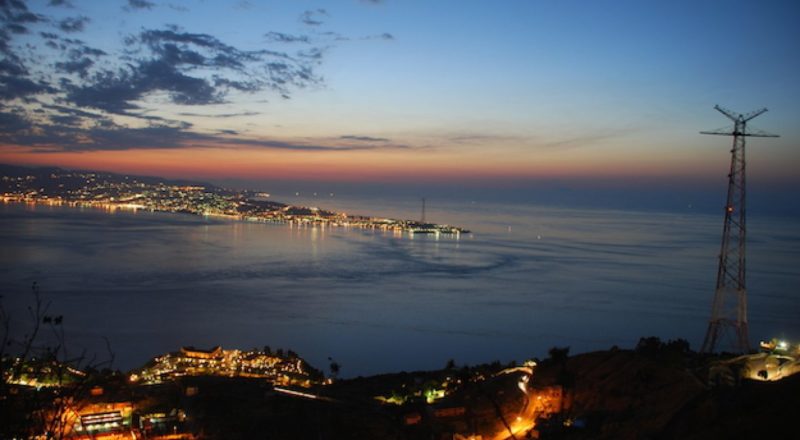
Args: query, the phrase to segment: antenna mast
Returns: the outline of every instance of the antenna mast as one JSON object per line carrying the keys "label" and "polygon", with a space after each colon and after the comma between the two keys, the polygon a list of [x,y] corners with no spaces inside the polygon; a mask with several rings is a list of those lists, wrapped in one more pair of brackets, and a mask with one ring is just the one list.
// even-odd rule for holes
{"label": "antenna mast", "polygon": [[423,224],[427,223],[426,222],[426,200],[423,196],[422,201],[422,206],[421,219],[420,223]]}
{"label": "antenna mast", "polygon": [[765,107],[747,114],[736,114],[717,105],[715,109],[734,122],[734,126],[723,129],[700,132],[705,134],[733,136],[733,142],[728,188],[725,216],[716,286],[711,314],[701,353],[710,353],[716,350],[721,340],[732,330],[734,342],[733,351],[744,353],[750,350],[748,334],[746,283],[745,273],[746,229],[745,202],[746,198],[745,153],[745,137],[779,137],[759,130],[749,131],[746,123],[767,111]]}

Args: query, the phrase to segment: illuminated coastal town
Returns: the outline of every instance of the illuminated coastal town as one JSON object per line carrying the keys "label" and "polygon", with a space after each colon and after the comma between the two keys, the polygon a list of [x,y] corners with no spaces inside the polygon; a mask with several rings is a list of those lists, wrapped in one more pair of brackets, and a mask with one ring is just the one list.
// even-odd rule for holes
{"label": "illuminated coastal town", "polygon": [[261,192],[230,190],[210,185],[180,182],[166,182],[158,178],[136,177],[89,171],[71,171],[54,168],[42,169],[6,166],[0,177],[0,198],[5,202],[14,202],[101,208],[109,210],[145,210],[155,212],[168,212],[221,217],[245,221],[283,223],[295,226],[346,227],[390,231],[397,233],[447,235],[458,236],[470,232],[459,227],[412,220],[403,220],[352,215],[325,210],[317,207],[294,206],[268,200],[269,195]]}
{"label": "illuminated coastal town", "polygon": [[267,350],[257,351],[226,350],[219,346],[207,350],[190,347],[182,347],[180,351],[157,357],[145,367],[130,374],[131,383],[157,384],[184,376],[213,376],[254,378],[265,379],[274,384],[293,385],[308,387],[313,383],[321,383],[323,376],[321,372],[315,370],[290,350],[285,355],[282,349],[274,354]]}
{"label": "illuminated coastal town", "polygon": [[[338,380],[315,369],[291,350],[249,350],[184,347],[156,358],[130,373],[87,371],[63,368],[59,363],[32,359],[22,364],[7,358],[2,385],[7,391],[3,406],[12,411],[20,403],[41,405],[26,423],[35,422],[52,430],[29,438],[102,439],[158,439],[247,438],[247,432],[274,432],[278,438],[306,438],[325,431],[325,438],[392,438],[480,439],[563,438],[629,438],[627,429],[661,432],[669,427],[669,417],[679,417],[682,411],[703,411],[704,405],[715,405],[721,391],[730,398],[738,393],[751,394],[756,383],[779,382],[793,388],[800,370],[800,346],[777,340],[762,343],[760,353],[729,359],[706,359],[700,365],[682,340],[662,342],[656,338],[642,338],[634,351],[620,349],[570,356],[568,348],[552,348],[547,359],[506,364],[496,363],[462,367],[450,361],[442,370],[392,373],[377,376]],[[315,433],[301,427],[307,413],[327,414],[328,422],[318,420]],[[641,407],[616,413],[637,398]],[[763,394],[761,398],[774,401],[778,388]],[[643,386],[649,394],[644,400],[639,396]]]}

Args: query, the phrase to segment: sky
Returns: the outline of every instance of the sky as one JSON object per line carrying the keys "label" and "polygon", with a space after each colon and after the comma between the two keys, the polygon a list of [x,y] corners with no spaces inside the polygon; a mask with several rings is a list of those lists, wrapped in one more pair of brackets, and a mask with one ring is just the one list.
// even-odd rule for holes
{"label": "sky", "polygon": [[46,165],[247,184],[317,182],[379,187],[413,185],[491,188],[520,191],[543,182],[566,182],[585,187],[717,188],[725,185],[731,138],[699,135],[699,131],[725,127],[730,122],[712,108],[717,104],[743,114],[766,106],[769,111],[751,122],[754,126],[782,137],[748,139],[748,180],[766,191],[790,193],[800,184],[800,25],[800,3],[793,1],[421,1],[405,0],[279,1],[143,0],[113,1],[47,0],[36,1],[0,0],[0,53],[0,163]]}

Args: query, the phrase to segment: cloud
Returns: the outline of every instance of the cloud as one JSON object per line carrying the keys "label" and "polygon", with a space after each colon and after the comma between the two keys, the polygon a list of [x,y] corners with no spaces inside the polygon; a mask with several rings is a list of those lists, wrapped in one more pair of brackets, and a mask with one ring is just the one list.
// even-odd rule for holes
{"label": "cloud", "polygon": [[547,150],[552,149],[569,149],[587,146],[609,139],[617,138],[626,135],[632,131],[628,129],[620,129],[618,130],[603,130],[590,135],[552,140],[546,140],[529,136],[506,135],[489,133],[465,133],[448,136],[444,139],[459,144],[474,145],[483,147],[495,143],[507,143],[512,142],[519,145],[524,145],[533,149]]}
{"label": "cloud", "polygon": [[325,48],[314,47],[309,49],[297,52],[298,56],[312,60],[318,61],[322,59],[325,52]]}
{"label": "cloud", "polygon": [[384,1],[382,0],[359,0],[363,3],[371,4],[374,5],[378,5],[384,3]]}
{"label": "cloud", "polygon": [[70,75],[76,75],[82,78],[87,77],[97,58],[107,55],[104,51],[86,45],[83,41],[76,39],[59,37],[59,35],[47,32],[41,32],[40,36],[46,40],[45,45],[49,48],[60,51],[59,55],[64,59],[54,62],[53,66],[57,72]]}
{"label": "cloud", "polygon": [[339,139],[356,141],[371,142],[389,142],[390,140],[386,138],[374,137],[365,136],[351,135],[344,135],[339,137]]}
{"label": "cloud", "polygon": [[314,10],[308,10],[303,12],[300,17],[300,21],[305,24],[311,26],[318,26],[324,24],[323,19],[329,17],[327,10],[323,9],[316,9]]}
{"label": "cloud", "polygon": [[13,60],[9,59],[2,59],[0,62],[0,73],[2,73],[14,76],[20,76],[27,75],[27,70],[25,66]]}
{"label": "cloud", "polygon": [[236,139],[227,142],[231,144],[252,147],[301,151],[345,151],[366,150],[408,148],[404,146],[398,146],[380,147],[372,145],[354,144],[342,144],[306,143],[290,141],[249,139]]}
{"label": "cloud", "polygon": [[314,34],[316,35],[324,37],[328,40],[337,41],[352,41],[359,40],[363,41],[372,40],[381,40],[388,41],[395,40],[395,36],[393,34],[386,32],[378,34],[369,35],[353,38],[348,37],[335,32],[329,31],[318,33]]}
{"label": "cloud", "polygon": [[11,75],[0,75],[0,100],[7,101],[19,98],[27,98],[34,95],[50,92],[54,89],[45,83],[31,80],[23,77]]}
{"label": "cloud", "polygon": [[58,25],[61,30],[65,32],[80,32],[84,30],[85,26],[90,20],[87,16],[80,16],[78,17],[72,17],[61,20]]}
{"label": "cloud", "polygon": [[82,77],[86,77],[90,68],[94,64],[93,60],[87,57],[81,57],[81,58],[69,61],[59,62],[55,63],[56,69],[62,72],[72,74],[77,74]]}
{"label": "cloud", "polygon": [[65,51],[67,47],[78,47],[87,55],[106,55],[104,51],[89,47],[83,40],[64,37],[52,32],[40,32],[39,34],[43,39],[51,41],[58,41],[58,47]]}
{"label": "cloud", "polygon": [[30,12],[25,3],[19,0],[7,0],[5,1],[0,1],[0,21],[3,25],[0,31],[0,51],[8,56],[10,49],[9,44],[12,39],[12,35],[28,34],[29,30],[27,25],[43,22],[47,20],[44,16]]}
{"label": "cloud", "polygon": [[183,116],[197,117],[220,118],[229,118],[243,116],[251,116],[260,115],[260,112],[248,111],[243,112],[232,113],[212,114],[201,114],[197,113],[185,112],[178,113],[178,115]]}
{"label": "cloud", "polygon": [[145,0],[128,0],[127,5],[122,8],[130,12],[131,10],[152,9],[155,5],[155,3]]}
{"label": "cloud", "polygon": [[[182,105],[202,105],[223,103],[230,90],[253,92],[270,89],[288,97],[291,87],[303,87],[321,82],[314,73],[310,61],[294,58],[285,53],[265,50],[244,51],[231,46],[208,34],[184,32],[174,26],[166,29],[146,30],[126,40],[131,52],[139,55],[126,65],[115,70],[96,72],[86,84],[67,86],[67,99],[75,105],[101,109],[111,113],[124,114],[139,107],[136,102],[153,93],[166,91],[171,102]],[[214,74],[207,74],[210,69]]]}
{"label": "cloud", "polygon": [[61,6],[69,8],[73,8],[75,6],[68,0],[49,0],[48,5],[49,6]]}
{"label": "cloud", "polygon": [[328,31],[324,32],[322,32],[317,34],[333,40],[336,41],[349,41],[352,40],[348,37],[340,34],[336,32]]}
{"label": "cloud", "polygon": [[255,138],[230,138],[240,133],[234,130],[218,130],[213,134],[191,131],[191,125],[180,121],[170,121],[152,116],[152,123],[144,127],[131,127],[118,124],[111,119],[92,113],[56,105],[47,105],[47,109],[51,111],[46,121],[28,114],[20,106],[0,108],[0,142],[31,147],[31,151],[39,153],[97,151],[115,151],[141,149],[180,149],[200,146],[222,148],[247,148],[329,152],[409,148],[403,145],[372,145],[357,141],[352,143],[322,139],[318,142]]}
{"label": "cloud", "polygon": [[608,130],[590,135],[580,136],[543,143],[536,145],[540,148],[553,149],[567,149],[578,148],[591,145],[599,142],[624,136],[634,131],[630,129],[619,129],[617,130]]}
{"label": "cloud", "polygon": [[98,119],[102,118],[102,115],[74,108],[61,105],[53,104],[41,104],[42,108],[56,112],[69,115],[85,117],[85,118]]}
{"label": "cloud", "polygon": [[172,3],[167,3],[167,7],[168,7],[173,10],[180,12],[188,12],[190,8],[185,7],[185,6]]}
{"label": "cloud", "polygon": [[385,32],[384,33],[373,35],[366,36],[361,38],[363,40],[394,40],[395,38],[392,33]]}
{"label": "cloud", "polygon": [[458,143],[479,143],[497,141],[502,141],[517,140],[521,139],[520,137],[507,135],[486,134],[480,133],[466,133],[449,137],[447,140]]}
{"label": "cloud", "polygon": [[[25,3],[19,0],[0,1],[0,145],[28,147],[30,151],[42,153],[58,151],[67,152],[161,148],[189,148],[195,146],[230,148],[259,148],[304,151],[349,151],[408,148],[391,144],[388,139],[351,135],[334,138],[292,140],[245,137],[241,131],[223,128],[211,131],[200,130],[187,121],[169,119],[152,112],[163,108],[164,103],[186,106],[206,106],[226,103],[237,95],[264,92],[290,99],[295,90],[322,85],[317,69],[330,46],[318,47],[315,39],[332,42],[318,33],[310,35],[265,32],[266,47],[242,49],[209,34],[190,32],[173,25],[142,29],[121,39],[122,47],[114,52],[105,52],[69,35],[84,30],[91,19],[85,16],[55,19],[29,11]],[[213,112],[215,111],[177,112],[175,117],[231,118],[260,115],[255,111]],[[127,9],[150,9],[156,5],[149,1],[129,0]],[[310,21],[321,22],[328,12],[317,8],[304,14]],[[50,1],[49,6],[66,7],[72,5],[67,1]],[[282,50],[291,44],[298,44],[295,50]]]}
{"label": "cloud", "polygon": [[27,118],[23,116],[25,112],[23,108],[18,106],[12,107],[0,107],[0,138],[3,138],[6,134],[24,132],[31,128],[31,124]]}
{"label": "cloud", "polygon": [[305,35],[294,35],[278,32],[269,32],[264,35],[268,41],[280,43],[310,43],[309,37]]}

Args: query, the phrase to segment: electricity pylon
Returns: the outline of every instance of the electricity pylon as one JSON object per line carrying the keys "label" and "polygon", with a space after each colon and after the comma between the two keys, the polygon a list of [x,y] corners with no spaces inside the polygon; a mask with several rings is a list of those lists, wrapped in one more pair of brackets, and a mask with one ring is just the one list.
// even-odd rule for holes
{"label": "electricity pylon", "polygon": [[779,137],[759,130],[748,130],[747,122],[767,111],[766,107],[747,114],[736,114],[717,105],[715,109],[734,122],[734,126],[712,131],[701,131],[706,134],[733,136],[733,142],[724,224],[716,286],[711,314],[701,353],[710,353],[716,351],[719,342],[731,331],[734,339],[733,352],[747,353],[750,349],[748,335],[745,258],[746,252],[746,230],[745,201],[746,197],[745,152],[745,137]]}

